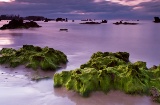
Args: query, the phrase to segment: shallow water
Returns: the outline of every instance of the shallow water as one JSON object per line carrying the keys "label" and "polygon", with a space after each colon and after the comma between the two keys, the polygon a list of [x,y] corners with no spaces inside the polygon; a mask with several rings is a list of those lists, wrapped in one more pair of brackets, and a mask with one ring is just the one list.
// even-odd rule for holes
{"label": "shallow water", "polygon": [[[111,24],[115,21],[110,21],[106,24],[96,25],[87,25],[77,24],[81,21],[77,21],[73,23],[72,22],[64,23],[51,22],[46,23],[44,22],[37,22],[44,27],[39,28],[7,30],[0,30],[0,49],[4,47],[11,47],[17,49],[21,47],[25,44],[31,44],[43,47],[48,46],[63,51],[68,57],[69,61],[66,68],[58,70],[57,72],[61,72],[63,70],[71,70],[77,68],[82,64],[88,61],[90,57],[94,52],[101,51],[117,52],[118,51],[126,51],[130,53],[130,59],[133,63],[138,60],[146,61],[149,68],[153,65],[160,65],[160,50],[159,46],[160,42],[160,24],[156,24],[148,21],[140,21],[140,25],[119,25],[119,26]],[[132,96],[126,95],[118,91],[114,92],[111,92],[106,95],[100,92],[96,92],[92,94],[90,98],[81,98],[78,94],[71,91],[68,91],[62,88],[54,89],[52,80],[45,80],[37,83],[32,81],[28,80],[28,75],[32,75],[29,70],[23,67],[19,67],[14,69],[6,68],[4,66],[0,66],[0,101],[0,105],[63,105],[157,105],[156,103],[152,103],[151,98],[144,96]],[[67,28],[68,32],[63,31],[61,32],[58,30],[61,28]],[[5,21],[1,21],[0,26],[7,22]],[[56,72],[51,73],[46,73],[51,76]]]}

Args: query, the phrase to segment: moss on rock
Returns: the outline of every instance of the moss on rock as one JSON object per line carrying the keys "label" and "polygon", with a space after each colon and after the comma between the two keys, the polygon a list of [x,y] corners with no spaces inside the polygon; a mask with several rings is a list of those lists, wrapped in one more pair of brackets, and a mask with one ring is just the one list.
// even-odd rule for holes
{"label": "moss on rock", "polygon": [[[63,71],[62,73],[58,73],[54,75],[54,86],[57,87],[63,86],[70,90],[73,90],[79,93],[83,96],[89,96],[89,94],[93,91],[102,91],[106,93],[109,91],[114,89],[117,90],[123,91],[128,94],[139,94],[143,95],[143,94],[147,95],[151,95],[150,89],[151,90],[153,86],[156,87],[157,91],[159,91],[160,89],[160,84],[159,86],[160,78],[160,66],[153,67],[149,69],[147,67],[145,62],[140,61],[133,63],[129,61],[129,53],[125,52],[119,52],[115,53],[107,52],[97,52],[92,55],[90,60],[86,63],[81,65],[79,69],[68,71]],[[152,95],[154,94],[153,92]],[[160,99],[155,99],[158,100]]]}
{"label": "moss on rock", "polygon": [[63,52],[56,50],[52,48],[44,47],[46,48],[41,48],[37,46],[29,45],[23,45],[23,47],[18,50],[17,50],[10,48],[3,48],[0,52],[1,56],[0,57],[0,64],[9,64],[10,67],[16,67],[20,65],[24,65],[29,68],[37,69],[39,68],[43,70],[53,70],[57,69],[60,65],[60,64],[64,63],[63,64],[67,63],[67,57]]}

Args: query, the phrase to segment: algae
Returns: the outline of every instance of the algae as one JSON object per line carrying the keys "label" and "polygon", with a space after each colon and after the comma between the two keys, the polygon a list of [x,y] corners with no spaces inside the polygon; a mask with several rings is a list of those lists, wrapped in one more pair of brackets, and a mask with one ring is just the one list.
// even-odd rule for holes
{"label": "algae", "polygon": [[29,68],[37,69],[39,68],[43,70],[55,70],[60,67],[60,64],[66,64],[68,60],[67,61],[67,56],[62,52],[54,49],[52,48],[47,48],[49,47],[42,48],[37,46],[29,45],[23,45],[23,47],[17,50],[10,48],[3,48],[0,52],[0,64],[7,64],[11,67],[16,67],[20,65],[24,65]]}
{"label": "algae", "polygon": [[[65,87],[69,90],[72,90],[77,92],[83,96],[88,97],[92,91],[102,91],[106,93],[111,90],[119,90],[124,92],[127,94],[134,94],[147,95],[154,96],[152,100],[159,102],[160,98],[154,93],[159,94],[160,86],[159,81],[160,83],[160,66],[155,66],[151,68],[147,68],[146,63],[147,62],[139,61],[133,63],[129,61],[129,53],[125,52],[119,52],[115,53],[109,52],[97,52],[92,55],[90,59],[87,63],[81,65],[79,69],[68,71],[63,71],[60,73],[56,73],[54,76],[54,86],[57,87],[61,87],[61,86]],[[155,87],[156,92],[153,92],[153,87]]]}

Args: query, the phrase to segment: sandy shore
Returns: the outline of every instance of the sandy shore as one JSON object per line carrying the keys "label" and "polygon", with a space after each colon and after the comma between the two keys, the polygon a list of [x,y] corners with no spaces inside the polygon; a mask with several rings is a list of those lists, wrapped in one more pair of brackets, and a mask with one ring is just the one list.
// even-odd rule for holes
{"label": "sandy shore", "polygon": [[[15,69],[11,68],[5,68],[4,66],[0,66],[0,93],[0,105],[51,105],[160,105],[157,103],[153,103],[150,97],[144,96],[135,96],[127,95],[119,91],[110,91],[107,95],[101,92],[93,92],[89,98],[84,98],[79,95],[79,94],[72,91],[68,91],[64,88],[53,88],[53,82],[52,77],[51,79],[43,80],[38,82],[30,80],[30,77],[35,76],[37,72],[33,71],[34,70],[27,69],[22,66]],[[47,73],[42,72],[38,72],[41,76],[42,75],[44,74],[51,77],[55,74],[53,73],[55,72],[45,72]]]}

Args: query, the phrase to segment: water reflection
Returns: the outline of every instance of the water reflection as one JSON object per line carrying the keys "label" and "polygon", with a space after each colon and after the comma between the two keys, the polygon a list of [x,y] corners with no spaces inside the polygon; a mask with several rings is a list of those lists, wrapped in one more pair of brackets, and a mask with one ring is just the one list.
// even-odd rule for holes
{"label": "water reflection", "polygon": [[14,43],[12,39],[13,38],[7,37],[2,37],[4,36],[1,37],[0,35],[0,45],[10,45]]}
{"label": "water reflection", "polygon": [[[89,98],[84,98],[79,95],[79,94],[72,91],[67,91],[66,89],[62,88],[55,88],[54,90],[54,94],[57,96],[70,99],[70,101],[74,102],[77,105],[158,105],[158,103],[154,103],[150,98],[151,97],[143,96],[135,96],[124,94],[123,92],[117,91],[110,91],[107,95],[102,92],[93,92],[90,96]],[[66,104],[64,105],[68,105],[70,104]]]}
{"label": "water reflection", "polygon": [[13,37],[19,37],[23,36],[23,33],[9,33],[9,35],[11,35]]}

